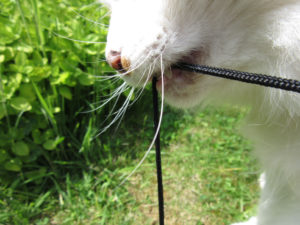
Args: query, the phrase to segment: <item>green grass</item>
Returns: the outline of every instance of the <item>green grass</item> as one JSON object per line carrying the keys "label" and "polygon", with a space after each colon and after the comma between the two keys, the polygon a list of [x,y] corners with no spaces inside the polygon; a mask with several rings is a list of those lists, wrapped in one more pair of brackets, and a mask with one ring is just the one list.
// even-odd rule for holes
{"label": "green grass", "polygon": [[[162,157],[163,165],[165,196],[166,224],[204,224],[206,225],[229,224],[245,220],[254,215],[259,191],[257,185],[257,176],[259,170],[250,152],[251,147],[250,144],[237,134],[237,123],[244,114],[237,110],[228,108],[224,110],[207,109],[199,113],[184,115],[188,119],[182,124],[167,148],[163,150],[163,155]],[[138,210],[132,213],[134,224],[154,224],[157,219],[157,203],[156,188],[154,170],[154,160],[153,156],[136,175],[132,178],[128,188],[129,192],[133,195],[139,205]]]}
{"label": "green grass", "polygon": [[[255,213],[258,195],[257,179],[258,169],[255,160],[251,157],[250,144],[237,134],[237,123],[244,114],[235,109],[213,109],[209,108],[199,113],[183,113],[167,110],[162,131],[163,147],[163,153],[162,157],[165,198],[166,224],[191,224],[220,225],[245,220]],[[56,194],[46,192],[36,197],[35,201],[29,204],[19,205],[15,208],[18,202],[10,202],[10,208],[6,208],[6,213],[10,213],[15,220],[14,224],[112,224],[132,225],[145,224],[158,224],[155,167],[154,151],[139,170],[120,188],[114,189],[129,172],[135,167],[142,155],[141,151],[146,149],[150,142],[150,136],[143,139],[142,135],[136,135],[130,127],[125,133],[129,130],[131,134],[125,139],[117,134],[113,139],[124,141],[123,149],[119,149],[119,156],[108,163],[109,169],[91,168],[91,171],[84,171],[78,175],[67,174],[65,182],[60,184],[60,192]],[[138,148],[140,152],[133,156],[127,152]],[[143,133],[144,129],[141,122],[141,127],[135,131]],[[122,133],[125,127],[121,127],[118,133]],[[124,124],[128,125],[126,119]],[[26,220],[26,216],[31,219]]]}
{"label": "green grass", "polygon": [[[0,224],[24,225],[31,224],[45,225],[50,224],[97,224],[114,225],[157,224],[157,204],[154,155],[153,151],[141,168],[122,186],[116,189],[125,176],[135,168],[153,138],[151,98],[149,91],[129,109],[119,127],[115,126],[97,138],[93,138],[106,125],[102,123],[116,103],[112,102],[100,109],[86,114],[82,112],[95,109],[97,104],[120,85],[111,81],[102,82],[94,74],[112,74],[111,70],[103,60],[104,43],[94,44],[80,43],[59,37],[53,33],[79,40],[104,42],[107,30],[90,22],[86,18],[96,21],[108,12],[94,4],[94,0],[61,0],[49,1],[45,0],[15,1],[0,1],[0,180]],[[166,224],[229,224],[234,221],[244,220],[254,213],[257,200],[257,166],[250,153],[251,145],[237,134],[237,124],[246,112],[227,107],[220,109],[208,108],[199,112],[182,112],[166,108],[162,126],[163,167],[166,205]],[[99,22],[107,23],[108,17]],[[126,93],[119,98],[124,101]]]}

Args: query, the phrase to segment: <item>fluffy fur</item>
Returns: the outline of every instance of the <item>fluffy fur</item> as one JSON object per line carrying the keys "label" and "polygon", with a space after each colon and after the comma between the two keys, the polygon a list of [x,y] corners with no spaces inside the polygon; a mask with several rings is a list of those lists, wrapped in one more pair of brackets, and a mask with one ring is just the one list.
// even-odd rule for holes
{"label": "fluffy fur", "polygon": [[219,103],[228,102],[234,104],[248,105],[253,108],[246,120],[243,131],[255,144],[255,152],[262,164],[265,172],[265,182],[262,192],[257,218],[251,220],[247,224],[264,225],[295,225],[300,223],[300,130],[299,126],[300,106],[300,95],[273,89],[260,87],[227,80],[170,69],[170,65],[180,61],[230,68],[244,71],[262,73],[296,79],[300,79],[300,0],[168,0],[112,0],[106,2],[112,11],[111,20],[107,44],[107,56],[112,51],[117,51],[130,62],[130,71],[123,75],[124,80],[134,86],[142,86],[154,74],[165,74],[160,80],[158,87],[164,82],[166,102],[174,106],[182,108],[197,106],[204,101]]}

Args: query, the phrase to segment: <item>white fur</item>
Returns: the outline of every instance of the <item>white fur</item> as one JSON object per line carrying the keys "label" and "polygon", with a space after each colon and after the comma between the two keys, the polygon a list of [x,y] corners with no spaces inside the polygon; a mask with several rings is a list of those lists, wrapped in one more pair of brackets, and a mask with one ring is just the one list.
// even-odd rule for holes
{"label": "white fur", "polygon": [[128,75],[124,75],[124,79],[133,86],[142,86],[146,80],[145,71],[152,71],[158,74],[161,66],[158,59],[161,55],[168,79],[165,88],[166,101],[175,106],[183,108],[195,106],[204,101],[219,103],[227,102],[251,106],[252,110],[247,118],[243,131],[255,144],[255,152],[262,164],[265,172],[265,182],[262,191],[257,219],[252,219],[248,224],[267,225],[293,225],[300,224],[300,129],[299,125],[300,107],[300,94],[298,94],[205,76],[194,75],[186,72],[176,80],[173,72],[168,69],[171,64],[184,60],[189,62],[281,76],[289,78],[300,79],[300,0],[145,0],[111,0],[109,4],[112,10],[110,27],[107,45],[107,54],[112,50],[121,52],[123,57],[130,61],[131,68],[135,70]]}

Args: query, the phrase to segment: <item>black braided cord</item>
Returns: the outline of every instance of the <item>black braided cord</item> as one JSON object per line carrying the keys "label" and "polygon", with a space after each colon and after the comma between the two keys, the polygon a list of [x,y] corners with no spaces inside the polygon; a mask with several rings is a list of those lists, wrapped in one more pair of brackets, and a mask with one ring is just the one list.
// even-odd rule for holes
{"label": "black braided cord", "polygon": [[183,63],[178,63],[172,67],[175,68],[192,72],[205,74],[224,78],[254,84],[281,89],[283,90],[296,92],[300,93],[300,81],[272,76],[261,74],[251,73],[238,71],[229,69],[219,68],[202,65],[198,65]]}
{"label": "black braided cord", "polygon": [[[161,162],[161,158],[160,137],[160,133],[158,130],[158,134],[155,140],[156,155],[156,159],[157,179],[158,194],[159,212],[159,223],[160,225],[164,225],[164,205],[163,188],[162,171]],[[156,88],[157,78],[153,76],[152,85],[153,105],[154,126],[154,134],[157,131],[159,122],[159,118],[158,97],[158,93]]]}

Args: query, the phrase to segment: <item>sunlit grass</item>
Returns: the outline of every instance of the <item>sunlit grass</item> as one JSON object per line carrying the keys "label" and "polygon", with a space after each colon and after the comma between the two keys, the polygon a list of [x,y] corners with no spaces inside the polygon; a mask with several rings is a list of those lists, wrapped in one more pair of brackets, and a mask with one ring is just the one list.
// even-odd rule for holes
{"label": "sunlit grass", "polygon": [[[259,171],[255,161],[251,156],[251,145],[237,134],[237,123],[244,114],[235,109],[218,110],[208,109],[203,112],[190,114],[180,114],[184,118],[177,119],[178,114],[168,114],[162,133],[162,137],[167,131],[171,137],[164,147],[162,156],[165,197],[166,224],[174,225],[189,224],[221,225],[245,220],[255,214],[258,195],[257,179]],[[118,189],[112,189],[120,182],[122,173],[129,173],[139,160],[126,160],[126,164],[113,171],[107,171],[98,175],[84,174],[83,178],[75,181],[68,176],[65,191],[61,196],[60,205],[54,215],[49,217],[49,221],[55,224],[130,224],[134,225],[143,224],[157,224],[158,218],[154,152],[138,172],[122,187]],[[174,123],[181,122],[177,130],[170,130],[172,119]],[[108,178],[105,183],[97,182],[104,177]],[[120,162],[125,160],[120,152]],[[139,147],[142,140],[136,140]]]}
{"label": "sunlit grass", "polygon": [[[162,158],[163,164],[165,196],[166,224],[196,224],[215,225],[228,224],[243,221],[254,215],[258,197],[257,177],[259,174],[259,170],[254,159],[251,155],[251,145],[239,135],[237,133],[237,123],[244,115],[240,111],[235,109],[217,110],[208,109],[203,112],[194,114],[192,119],[188,114],[188,123],[183,123],[168,148],[164,149]],[[133,217],[135,222],[132,224],[154,224],[157,219],[157,205],[156,186],[154,172],[154,162],[153,157],[151,162],[144,166],[142,170],[135,175],[132,179],[128,189],[137,201],[139,206]]]}

